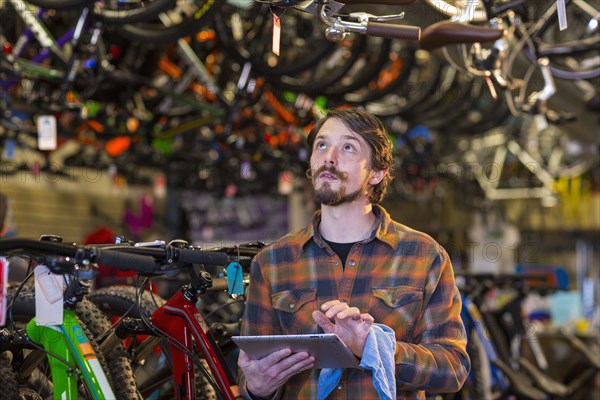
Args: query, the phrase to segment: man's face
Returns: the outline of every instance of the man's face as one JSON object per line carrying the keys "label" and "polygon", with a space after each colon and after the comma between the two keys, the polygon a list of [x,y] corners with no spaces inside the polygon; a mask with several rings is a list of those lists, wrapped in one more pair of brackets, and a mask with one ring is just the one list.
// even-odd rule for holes
{"label": "man's face", "polygon": [[313,146],[310,162],[313,184],[315,192],[315,200],[321,204],[335,206],[351,202],[368,195],[370,185],[369,181],[373,173],[370,167],[371,149],[362,137],[349,129],[339,120],[332,118],[325,122],[317,134]]}

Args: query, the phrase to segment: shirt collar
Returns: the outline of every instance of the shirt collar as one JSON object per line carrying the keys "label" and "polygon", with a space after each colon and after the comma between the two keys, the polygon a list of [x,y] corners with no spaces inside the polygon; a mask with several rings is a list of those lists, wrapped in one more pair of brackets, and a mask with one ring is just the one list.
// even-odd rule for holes
{"label": "shirt collar", "polygon": [[[377,204],[373,204],[373,211],[376,217],[375,227],[369,238],[365,239],[362,243],[368,243],[376,238],[381,241],[389,245],[392,249],[396,249],[398,243],[398,239],[396,230],[390,216],[384,208]],[[318,228],[321,221],[321,211],[317,210],[313,215],[311,224],[310,224],[299,233],[299,242],[302,249],[312,238],[319,247],[325,247],[324,243]]]}

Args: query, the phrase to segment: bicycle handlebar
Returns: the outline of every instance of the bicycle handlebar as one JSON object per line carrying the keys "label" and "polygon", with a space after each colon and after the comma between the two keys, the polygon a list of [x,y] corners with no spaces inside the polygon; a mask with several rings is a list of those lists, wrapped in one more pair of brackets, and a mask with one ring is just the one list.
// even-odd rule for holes
{"label": "bicycle handlebar", "polygon": [[161,273],[161,269],[157,264],[157,259],[160,265],[177,263],[224,265],[228,262],[226,253],[205,251],[167,246],[163,248],[151,248],[135,247],[127,245],[91,245],[83,246],[75,244],[70,245],[61,243],[14,238],[0,240],[0,254],[7,251],[21,250],[52,255],[71,257],[77,260],[86,260],[117,268],[133,270],[141,274]]}
{"label": "bicycle handlebar", "polygon": [[151,257],[147,257],[122,251],[110,250],[99,248],[93,248],[92,252],[95,254],[94,261],[100,264],[123,269],[133,270],[141,274],[152,274],[156,269],[156,261]]}
{"label": "bicycle handlebar", "polygon": [[94,246],[82,246],[74,244],[67,244],[45,241],[40,241],[28,239],[13,238],[15,239],[4,239],[0,240],[0,252],[12,251],[20,249],[36,253],[44,253],[48,255],[71,257],[78,261],[81,260],[86,260],[121,269],[130,269],[143,274],[150,273],[156,269],[156,262],[151,258],[110,249],[104,249]]}

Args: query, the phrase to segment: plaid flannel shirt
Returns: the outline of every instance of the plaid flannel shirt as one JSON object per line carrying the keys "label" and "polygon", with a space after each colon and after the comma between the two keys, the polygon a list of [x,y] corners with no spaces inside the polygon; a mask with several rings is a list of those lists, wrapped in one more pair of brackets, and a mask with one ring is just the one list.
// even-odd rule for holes
{"label": "plaid flannel shirt", "polygon": [[[368,239],[353,245],[343,269],[340,259],[323,240],[317,228],[320,221],[320,212],[315,213],[312,224],[298,232],[289,234],[260,252],[251,265],[250,281],[241,335],[304,334],[323,332],[310,315],[325,302],[337,299],[370,313],[377,322],[391,327],[396,334],[395,369],[398,398],[425,398],[426,394],[458,391],[466,378],[470,367],[470,361],[466,352],[466,333],[460,317],[461,299],[455,283],[451,263],[446,251],[429,236],[393,221],[382,207],[374,205],[373,210],[377,218],[377,226]],[[370,374],[360,369],[346,369],[338,386],[328,399],[377,399]],[[314,369],[292,376],[274,397],[294,399],[316,399],[317,381],[320,370]],[[245,377],[241,374],[239,381],[242,394],[247,396]]]}

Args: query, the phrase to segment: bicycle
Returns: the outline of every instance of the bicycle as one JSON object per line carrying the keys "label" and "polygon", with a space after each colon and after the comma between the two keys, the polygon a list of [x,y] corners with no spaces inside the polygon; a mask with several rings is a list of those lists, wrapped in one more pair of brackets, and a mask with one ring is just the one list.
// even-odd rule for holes
{"label": "bicycle", "polygon": [[[525,342],[529,344],[535,360],[544,365],[545,358],[534,335],[536,330],[526,328],[521,315],[521,303],[526,294],[531,291],[545,294],[559,289],[548,277],[535,275],[522,275],[458,274],[457,283],[461,289],[463,300],[461,315],[466,326],[469,340],[467,349],[472,362],[471,374],[458,396],[478,398],[500,398],[511,394],[520,398],[543,400],[550,398],[578,398],[580,390],[585,390],[598,372],[598,362],[593,360],[597,355],[580,344],[570,336],[565,337],[586,361],[576,377],[565,383],[558,382],[547,375],[530,361],[520,355],[520,345]],[[491,310],[484,306],[484,298],[491,289],[507,287],[516,291],[517,295],[496,310]]]}
{"label": "bicycle", "polygon": [[[173,376],[175,380],[175,392],[177,398],[195,398],[195,386],[194,361],[202,368],[197,356],[193,352],[194,347],[203,354],[213,374],[213,378],[207,374],[206,378],[218,389],[217,394],[220,398],[236,399],[237,387],[217,345],[196,308],[194,299],[212,286],[213,280],[208,272],[199,270],[194,264],[223,265],[227,263],[227,254],[223,252],[201,251],[189,247],[182,241],[175,241],[161,248],[151,248],[135,247],[130,244],[98,246],[65,245],[60,243],[42,242],[24,239],[2,239],[0,243],[0,251],[4,252],[19,249],[31,252],[59,255],[58,271],[71,270],[73,262],[77,265],[88,265],[93,262],[98,262],[104,265],[133,270],[145,276],[172,275],[184,270],[192,275],[192,284],[180,291],[153,315],[153,322],[149,323],[145,329],[168,340],[173,363]],[[100,345],[103,354],[110,354],[121,344],[114,331]],[[226,280],[215,280],[222,288],[227,286]]]}
{"label": "bicycle", "polygon": [[[227,398],[231,395],[222,385],[235,380],[236,372],[236,346],[229,338],[238,333],[243,309],[243,296],[230,299],[224,291],[232,279],[214,278],[211,286],[206,286],[208,277],[218,274],[218,268],[213,268],[210,274],[197,274],[190,268],[188,272],[193,276],[191,286],[183,286],[170,300],[165,300],[141,287],[112,286],[101,289],[91,295],[90,299],[110,317],[117,320],[113,331],[107,332],[101,346],[104,352],[110,352],[113,344],[120,339],[126,340],[129,354],[136,369],[138,388],[143,398],[172,397],[174,389],[186,398]],[[193,302],[200,312],[195,315],[208,337],[208,346],[202,338],[203,348],[196,348],[194,353],[188,353],[189,358],[194,359],[201,373],[196,381],[175,379],[184,367],[175,365],[182,362],[191,363],[190,359],[182,361],[178,351],[174,350],[173,341],[188,344],[188,350],[194,350],[187,341],[182,341],[181,333],[190,322],[183,314],[187,314],[184,310],[189,301]],[[248,284],[247,272],[251,258],[263,247],[263,242],[242,245],[209,249],[227,255],[238,263],[240,286]],[[207,349],[212,346],[222,367],[219,380],[213,369],[217,367],[208,358]],[[202,286],[201,302],[194,301],[194,281]],[[205,370],[212,369],[214,380]],[[166,341],[161,332],[170,336]],[[177,339],[170,335],[179,332]],[[234,309],[229,314],[224,309]],[[197,342],[199,334],[193,334]],[[192,333],[198,329],[191,328]]]}
{"label": "bicycle", "polygon": [[[0,251],[2,255],[26,254],[40,263],[34,271],[39,277],[36,292],[29,286],[22,285],[15,290],[10,289],[9,324],[2,330],[0,348],[12,369],[11,377],[23,388],[34,389],[44,397],[52,396],[56,399],[71,399],[83,397],[96,399],[115,398],[133,399],[138,397],[130,364],[123,347],[117,345],[112,354],[99,353],[95,337],[110,325],[100,311],[84,298],[95,272],[85,264],[90,261],[100,261],[108,265],[131,267],[143,266],[147,260],[138,256],[122,255],[114,251],[101,251],[92,247],[84,248],[50,241],[58,238],[47,236],[40,241],[20,239],[0,239]],[[42,296],[42,292],[47,296],[58,296],[55,303],[63,313],[62,322],[55,313],[51,323],[41,325],[37,323],[42,314],[36,316],[36,296]],[[65,277],[66,288],[63,293],[61,276]]]}

